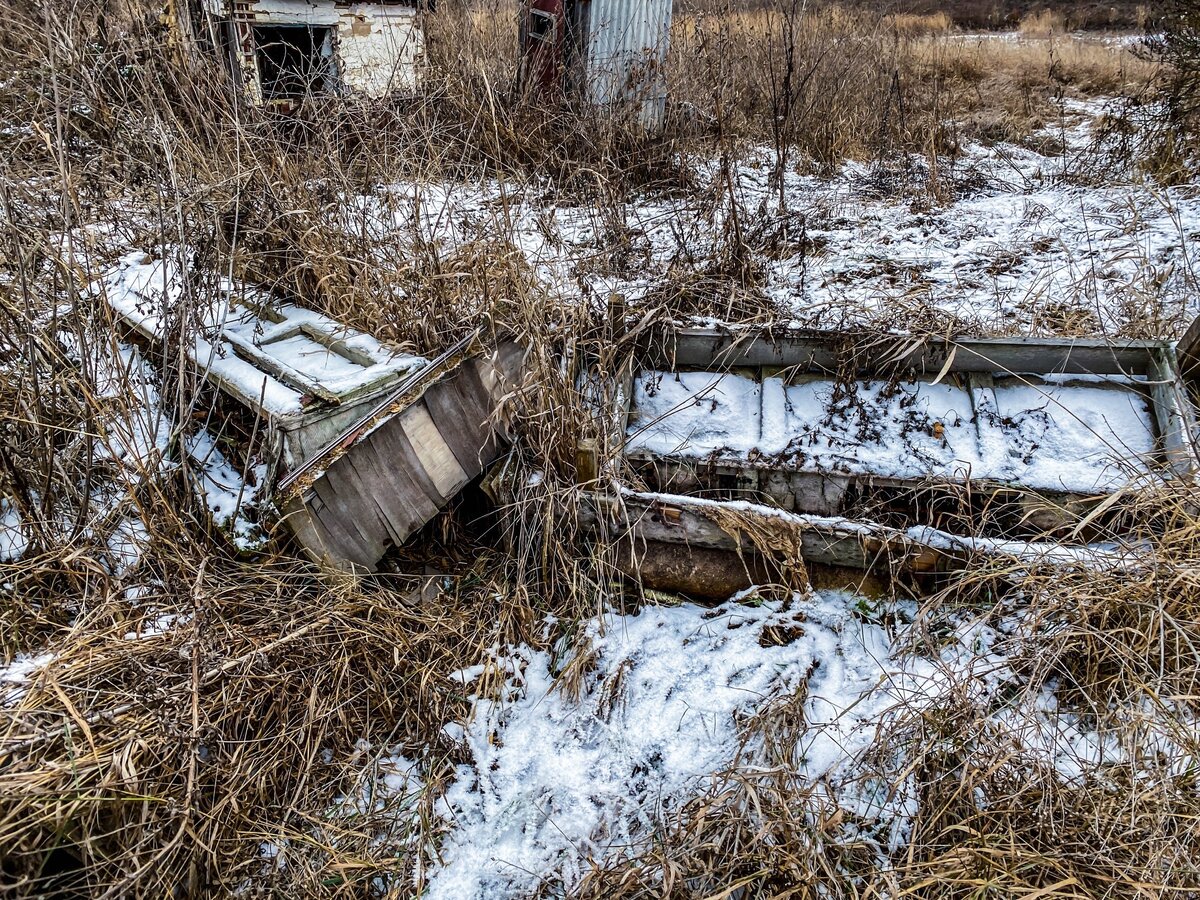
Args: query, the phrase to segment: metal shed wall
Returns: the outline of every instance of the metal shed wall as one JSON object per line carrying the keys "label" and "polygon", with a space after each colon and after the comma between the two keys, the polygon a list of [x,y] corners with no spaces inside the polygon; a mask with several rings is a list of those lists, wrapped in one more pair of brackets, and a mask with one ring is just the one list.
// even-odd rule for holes
{"label": "metal shed wall", "polygon": [[586,89],[591,102],[608,105],[627,103],[637,106],[638,121],[645,128],[656,128],[661,124],[665,113],[666,87],[664,70],[669,46],[669,37],[673,0],[588,0],[586,16]]}

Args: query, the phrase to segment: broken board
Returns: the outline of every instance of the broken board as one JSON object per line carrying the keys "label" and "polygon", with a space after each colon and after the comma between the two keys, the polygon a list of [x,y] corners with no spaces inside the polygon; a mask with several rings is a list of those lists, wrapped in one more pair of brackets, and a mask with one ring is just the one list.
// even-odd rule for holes
{"label": "broken board", "polygon": [[408,380],[378,406],[280,484],[279,499],[286,523],[311,557],[325,565],[352,572],[372,572],[389,548],[399,546],[433,517],[498,455],[506,438],[497,416],[498,406],[517,384],[525,352],[517,343],[505,342],[485,352],[473,337],[463,341]]}

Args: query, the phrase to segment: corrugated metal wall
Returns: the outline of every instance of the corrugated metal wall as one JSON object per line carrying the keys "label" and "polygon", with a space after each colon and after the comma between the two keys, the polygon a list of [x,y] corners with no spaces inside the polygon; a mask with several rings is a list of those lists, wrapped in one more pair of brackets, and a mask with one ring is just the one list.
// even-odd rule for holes
{"label": "corrugated metal wall", "polygon": [[587,3],[586,54],[586,88],[590,101],[606,105],[635,104],[639,121],[645,128],[656,128],[661,124],[665,110],[666,90],[664,69],[668,50],[673,0],[591,0]]}

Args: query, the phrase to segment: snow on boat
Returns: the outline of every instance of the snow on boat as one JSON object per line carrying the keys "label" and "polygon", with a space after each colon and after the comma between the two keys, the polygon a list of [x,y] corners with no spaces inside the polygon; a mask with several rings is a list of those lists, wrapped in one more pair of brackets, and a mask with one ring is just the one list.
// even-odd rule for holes
{"label": "snow on boat", "polygon": [[135,254],[105,280],[103,295],[122,323],[155,347],[167,347],[170,335],[187,334],[181,346],[192,368],[222,395],[242,407],[252,425],[244,429],[248,452],[266,458],[267,485],[275,485],[274,502],[307,554],[324,565],[347,571],[372,571],[389,548],[401,544],[429,521],[499,453],[505,438],[495,419],[496,407],[518,379],[524,352],[516,343],[501,341],[489,349],[473,334],[435,360],[403,353],[335,320],[254,289],[224,290],[191,323],[182,322],[180,297],[163,290],[165,266]]}

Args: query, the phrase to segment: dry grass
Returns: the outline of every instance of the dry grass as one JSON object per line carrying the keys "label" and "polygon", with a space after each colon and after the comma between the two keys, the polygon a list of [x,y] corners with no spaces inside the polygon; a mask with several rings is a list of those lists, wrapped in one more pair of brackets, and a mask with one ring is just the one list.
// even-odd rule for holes
{"label": "dry grass", "polygon": [[[781,168],[947,150],[949,119],[974,120],[973,134],[1018,139],[1045,120],[1047,99],[1063,91],[1140,91],[1158,73],[1126,53],[1067,38],[1012,43],[960,41],[943,15],[919,18],[778,5],[680,15],[668,74],[675,102],[666,133],[653,138],[589,110],[542,107],[516,90],[511,1],[448,8],[430,23],[431,93],[409,104],[320,106],[286,122],[231,103],[219,71],[186,69],[147,5],[92,2],[17,8],[4,39],[12,64],[0,92],[10,129],[0,139],[0,495],[13,498],[32,540],[22,560],[0,566],[0,653],[49,649],[54,659],[18,702],[0,713],[0,894],[22,896],[44,889],[89,896],[224,896],[243,885],[272,896],[362,896],[375,875],[419,884],[421,859],[402,835],[375,843],[383,811],[341,815],[338,798],[352,794],[381,755],[425,752],[429,783],[417,801],[421,838],[437,842],[431,804],[452,753],[440,725],[463,717],[467,701],[439,676],[478,661],[486,646],[542,642],[545,614],[572,622],[620,599],[606,555],[582,537],[572,496],[577,438],[603,439],[567,355],[609,380],[654,321],[696,314],[770,324],[781,312],[763,297],[754,256],[778,237],[719,190],[703,200],[728,223],[713,257],[679,269],[648,301],[632,331],[603,297],[569,303],[546,292],[499,223],[493,235],[445,254],[418,226],[380,231],[379,222],[405,210],[384,188],[403,179],[425,189],[454,178],[536,185],[597,206],[606,238],[597,266],[619,268],[632,240],[621,211],[632,190],[689,186],[693,159],[731,162],[744,142],[772,142]],[[534,390],[512,400],[521,498],[487,537],[451,514],[438,521],[396,568],[454,572],[435,604],[415,603],[416,574],[330,582],[281,542],[253,561],[240,558],[194,498],[180,441],[208,400],[177,355],[197,308],[212,296],[214,272],[231,272],[423,353],[434,353],[479,324],[515,332],[530,344]],[[880,747],[908,749],[923,802],[910,857],[883,869],[864,845],[842,838],[843,818],[788,772],[783,749],[803,726],[801,697],[762,712],[746,739],[767,738],[759,772],[733,771],[632,864],[596,872],[581,896],[688,896],[743,885],[766,897],[818,883],[848,897],[892,884],[916,894],[1029,893],[1062,882],[1078,893],[1154,893],[1170,860],[1188,857],[1195,840],[1181,781],[1117,772],[1112,785],[1065,788],[1041,770],[1024,779],[1003,740],[967,742],[963,735],[981,714],[966,698],[958,716],[898,721]],[[1049,636],[1041,664],[1090,700],[1142,691],[1193,702],[1196,534],[1187,498],[1175,498],[1170,529],[1155,538],[1163,564],[1147,576],[1030,583]],[[195,260],[158,363],[166,429],[163,455],[140,460],[115,452],[142,405],[135,376],[110,367],[119,356],[112,324],[88,287],[122,249],[141,245]],[[112,528],[132,512],[146,525],[146,548],[131,570],[113,565]],[[259,853],[263,840],[293,844],[288,870],[272,870]],[[962,805],[976,786],[998,799],[985,814]],[[160,635],[127,639],[165,614],[180,618]],[[1108,860],[1086,861],[1087,845],[1110,851]],[[511,211],[502,199],[491,212],[503,224]]]}

